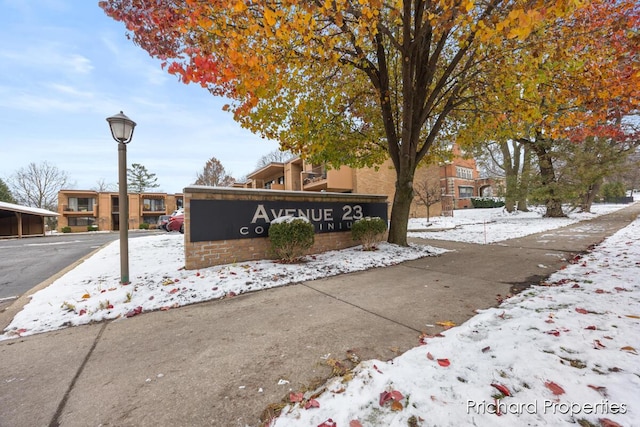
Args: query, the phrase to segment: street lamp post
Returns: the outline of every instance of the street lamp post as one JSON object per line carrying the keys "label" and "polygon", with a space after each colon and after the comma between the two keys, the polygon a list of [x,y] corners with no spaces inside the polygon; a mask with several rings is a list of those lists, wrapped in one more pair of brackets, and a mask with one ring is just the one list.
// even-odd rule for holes
{"label": "street lamp post", "polygon": [[126,153],[126,144],[131,141],[136,123],[130,119],[121,111],[120,113],[107,118],[110,128],[112,136],[118,143],[119,198],[119,221],[120,243],[121,284],[125,285],[129,283],[128,237],[128,208],[127,177],[126,170],[127,166]]}

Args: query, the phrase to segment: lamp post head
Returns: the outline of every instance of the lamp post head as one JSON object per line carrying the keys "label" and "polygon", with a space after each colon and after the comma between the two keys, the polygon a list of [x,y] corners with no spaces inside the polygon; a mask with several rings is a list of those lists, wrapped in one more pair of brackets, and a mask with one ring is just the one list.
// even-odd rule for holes
{"label": "lamp post head", "polygon": [[120,113],[113,116],[107,118],[110,128],[112,136],[117,142],[126,144],[131,141],[133,133],[136,123],[129,118],[120,111]]}

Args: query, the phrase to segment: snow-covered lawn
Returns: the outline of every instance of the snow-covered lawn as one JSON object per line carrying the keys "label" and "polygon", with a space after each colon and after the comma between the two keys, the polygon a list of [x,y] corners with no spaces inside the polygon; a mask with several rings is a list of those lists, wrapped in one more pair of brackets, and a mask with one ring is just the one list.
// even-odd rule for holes
{"label": "snow-covered lawn", "polygon": [[273,427],[294,426],[350,427],[367,426],[541,426],[573,425],[592,426],[640,426],[640,220],[636,220],[583,257],[576,257],[568,267],[553,274],[543,286],[536,286],[504,302],[498,307],[482,311],[464,324],[447,330],[441,335],[423,337],[423,344],[390,361],[371,360],[361,363],[348,380],[337,376],[320,390],[289,396],[293,402],[274,423]]}
{"label": "snow-covered lawn", "polygon": [[[360,426],[563,425],[585,419],[597,426],[605,418],[627,426],[640,425],[640,319],[640,221],[636,221],[597,247],[595,251],[554,274],[545,286],[537,286],[504,302],[500,307],[483,311],[462,325],[447,330],[440,336],[424,337],[422,345],[389,362],[366,361],[356,368],[349,382],[337,377],[320,396],[292,394],[295,405],[285,409],[275,426]],[[442,252],[437,248],[415,245],[407,249],[383,243],[377,252],[364,252],[357,248],[309,256],[304,264],[287,265],[269,261],[247,262],[192,271],[184,270],[183,235],[169,233],[130,240],[130,285],[119,285],[119,244],[113,242],[44,289],[36,293],[0,337],[3,340],[96,321],[132,316],[151,310],[167,310],[188,304],[359,270],[385,266]],[[434,218],[430,227],[450,228],[439,232],[412,232],[409,236],[487,243],[552,229],[624,207],[602,205],[594,207],[595,214],[570,215],[568,219],[543,219],[539,211],[526,214],[508,215],[501,209],[456,210],[453,218]],[[426,224],[411,220],[411,229],[427,228]]]}
{"label": "snow-covered lawn", "polygon": [[592,213],[567,212],[568,218],[543,218],[544,207],[532,207],[530,212],[522,212],[508,213],[504,208],[455,210],[453,217],[436,217],[429,220],[425,218],[413,218],[409,220],[409,237],[444,240],[450,240],[480,244],[497,242],[533,234],[565,226],[612,212],[621,208],[626,205],[603,204],[593,205]]}

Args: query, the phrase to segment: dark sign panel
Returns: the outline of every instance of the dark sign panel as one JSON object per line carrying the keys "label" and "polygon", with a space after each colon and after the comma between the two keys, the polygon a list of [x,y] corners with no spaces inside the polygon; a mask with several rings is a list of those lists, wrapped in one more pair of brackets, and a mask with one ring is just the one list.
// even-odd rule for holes
{"label": "dark sign panel", "polygon": [[314,226],[316,233],[337,232],[349,232],[353,222],[364,217],[379,217],[387,221],[387,203],[357,203],[323,202],[222,200],[191,200],[190,204],[190,236],[192,242],[240,239],[245,238],[268,237],[268,229],[271,222],[276,218],[285,216],[304,217],[308,218]]}

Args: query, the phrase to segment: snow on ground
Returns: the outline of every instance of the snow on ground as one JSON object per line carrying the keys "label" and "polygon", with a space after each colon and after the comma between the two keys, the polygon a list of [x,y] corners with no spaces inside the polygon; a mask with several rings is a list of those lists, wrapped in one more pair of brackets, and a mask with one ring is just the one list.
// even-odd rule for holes
{"label": "snow on ground", "polygon": [[120,285],[120,270],[119,241],[114,241],[44,289],[33,294],[30,301],[0,336],[0,340],[99,321],[134,316],[144,311],[165,310],[189,304],[237,295],[243,293],[357,271],[397,264],[404,261],[441,253],[445,250],[424,245],[405,248],[381,242],[377,251],[362,251],[360,247],[308,256],[302,264],[283,264],[268,260],[238,263],[195,270],[184,270],[184,236],[177,233],[135,238],[129,241],[130,285]]}
{"label": "snow on ground", "polygon": [[574,259],[568,267],[553,274],[543,286],[535,286],[495,308],[484,310],[462,325],[447,330],[438,336],[423,338],[423,344],[390,361],[371,360],[362,363],[354,370],[352,379],[334,378],[318,397],[314,390],[304,395],[292,394],[290,400],[295,403],[285,408],[272,427],[295,426],[348,427],[369,426],[554,426],[565,425],[610,426],[640,426],[640,279],[640,218],[606,240],[591,253]]}
{"label": "snow on ground", "polygon": [[[625,426],[640,425],[640,364],[638,358],[640,335],[640,243],[640,224],[638,220],[598,246],[596,250],[551,276],[546,286],[536,286],[504,302],[500,307],[483,311],[464,324],[433,337],[424,336],[425,345],[413,349],[391,361],[366,361],[355,369],[353,379],[343,383],[339,377],[318,397],[291,395],[302,403],[285,409],[275,426],[425,426],[564,425],[585,419],[597,426],[600,419],[614,420]],[[167,234],[132,239],[129,244],[131,285],[119,285],[119,243],[114,241],[44,289],[37,291],[0,337],[3,340],[101,320],[124,318],[152,310],[166,310],[189,304],[369,268],[380,267],[442,252],[434,247],[413,245],[409,249],[381,243],[379,251],[363,252],[359,247],[306,257],[306,263],[290,265],[268,261],[246,262],[191,271],[184,270],[183,235]],[[425,232],[423,237],[487,243],[552,229],[624,207],[603,205],[594,207],[595,214],[570,215],[568,219],[542,218],[540,212],[508,215],[501,209],[475,209],[456,211],[453,218],[433,218],[430,228],[451,226],[445,231]],[[427,228],[427,224],[412,219],[411,229]],[[423,235],[418,232],[411,232],[411,238]]]}
{"label": "snow on ground", "polygon": [[593,205],[592,213],[569,212],[567,218],[543,218],[544,207],[532,207],[530,212],[519,212],[509,213],[504,208],[455,210],[452,217],[438,217],[430,218],[428,222],[426,218],[413,218],[409,220],[409,237],[456,241],[482,244],[499,242],[504,240],[521,237],[569,225],[615,211],[626,205],[600,204]]}

